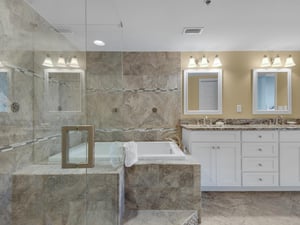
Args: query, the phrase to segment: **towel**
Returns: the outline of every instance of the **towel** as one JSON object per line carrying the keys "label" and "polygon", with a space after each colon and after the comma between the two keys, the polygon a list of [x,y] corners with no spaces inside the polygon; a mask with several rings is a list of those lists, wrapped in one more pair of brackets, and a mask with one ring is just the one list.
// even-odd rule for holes
{"label": "towel", "polygon": [[125,165],[126,167],[130,167],[135,164],[138,160],[137,151],[137,144],[135,142],[131,141],[132,142],[127,142],[123,145],[125,153]]}

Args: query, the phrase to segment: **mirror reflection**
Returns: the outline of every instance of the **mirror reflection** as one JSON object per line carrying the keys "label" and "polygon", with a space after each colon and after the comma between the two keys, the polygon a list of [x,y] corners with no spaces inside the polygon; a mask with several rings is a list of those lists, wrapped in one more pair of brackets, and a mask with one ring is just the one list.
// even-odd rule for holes
{"label": "mirror reflection", "polygon": [[290,102],[291,102],[290,96],[291,90],[290,92],[291,86],[290,84],[291,80],[291,73],[290,69],[283,68],[285,69],[267,69],[269,70],[262,69],[254,70],[253,75],[253,114],[261,114],[284,113],[291,113],[291,106]]}
{"label": "mirror reflection", "polygon": [[185,70],[184,75],[184,114],[222,114],[222,74],[220,69],[200,69],[196,70]]}
{"label": "mirror reflection", "polygon": [[46,79],[46,86],[48,106],[48,111],[53,112],[62,112],[60,111],[69,112],[80,112],[82,108],[82,102],[83,74],[83,70],[53,69],[45,69]]}
{"label": "mirror reflection", "polygon": [[10,74],[8,69],[0,69],[0,112],[9,112],[9,96],[10,78]]}

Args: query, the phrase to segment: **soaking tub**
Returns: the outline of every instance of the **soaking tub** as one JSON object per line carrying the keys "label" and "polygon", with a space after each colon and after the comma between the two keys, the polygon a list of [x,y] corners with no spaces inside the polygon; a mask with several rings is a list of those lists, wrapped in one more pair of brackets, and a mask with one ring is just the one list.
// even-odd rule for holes
{"label": "soaking tub", "polygon": [[[171,142],[161,141],[163,142],[137,142],[137,148],[138,160],[144,161],[151,160],[185,160],[185,155],[175,143]],[[95,142],[95,161],[109,162],[112,164],[118,164],[123,161],[123,142]],[[86,144],[85,143],[75,146],[70,149],[70,159],[74,162],[79,163],[86,159]],[[61,162],[61,153],[48,157],[48,162]]]}

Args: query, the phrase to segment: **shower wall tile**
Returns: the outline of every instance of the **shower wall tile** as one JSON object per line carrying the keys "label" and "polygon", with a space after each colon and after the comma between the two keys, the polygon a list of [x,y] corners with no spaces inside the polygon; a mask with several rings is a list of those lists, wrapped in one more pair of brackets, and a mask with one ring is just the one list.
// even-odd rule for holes
{"label": "shower wall tile", "polygon": [[[178,99],[181,95],[177,92],[164,92],[160,93],[152,92],[139,92],[137,93],[125,92],[124,99],[124,103],[123,107],[124,109],[123,113],[124,117],[124,127],[139,127],[144,128],[163,127],[167,128],[171,127],[175,127],[178,121],[180,106]],[[153,112],[154,109],[157,112]]]}
{"label": "shower wall tile", "polygon": [[123,93],[119,92],[104,92],[93,92],[92,93],[88,92],[87,99],[87,119],[89,124],[93,124],[97,128],[118,128],[122,127],[123,122],[122,113],[121,108],[122,110],[123,98]]}
{"label": "shower wall tile", "polygon": [[155,76],[166,75],[166,76],[171,75],[178,75],[178,70],[179,72],[181,67],[180,64],[180,53],[174,52],[125,52],[123,56],[124,68],[124,75],[151,75]]}
{"label": "shower wall tile", "polygon": [[88,52],[86,60],[87,62],[87,89],[94,89],[99,90],[103,89],[107,90],[112,89],[122,89],[122,53],[118,52]]}
{"label": "shower wall tile", "polygon": [[[180,78],[181,74],[180,59],[180,53],[174,52],[126,52],[122,53],[118,52],[87,52],[87,123],[96,125],[96,139],[102,141],[155,140],[161,140],[167,138],[170,133],[151,129],[166,128],[176,128],[180,115],[181,107]],[[120,129],[132,129],[129,131],[123,131]],[[141,132],[140,128],[149,129]],[[108,129],[105,131],[99,131],[99,129]],[[113,131],[116,127],[120,131]]]}

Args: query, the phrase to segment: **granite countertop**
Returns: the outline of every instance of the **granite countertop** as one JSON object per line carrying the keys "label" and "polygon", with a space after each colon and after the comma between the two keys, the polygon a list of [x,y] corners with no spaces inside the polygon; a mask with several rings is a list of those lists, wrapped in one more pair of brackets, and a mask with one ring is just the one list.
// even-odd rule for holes
{"label": "granite countertop", "polygon": [[295,124],[297,125],[292,124],[274,125],[259,124],[241,125],[227,125],[227,124],[222,126],[212,125],[206,125],[188,124],[182,124],[181,127],[190,130],[300,130],[300,124]]}

